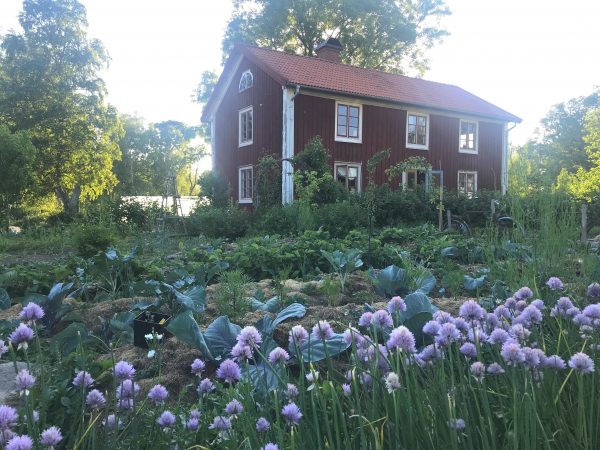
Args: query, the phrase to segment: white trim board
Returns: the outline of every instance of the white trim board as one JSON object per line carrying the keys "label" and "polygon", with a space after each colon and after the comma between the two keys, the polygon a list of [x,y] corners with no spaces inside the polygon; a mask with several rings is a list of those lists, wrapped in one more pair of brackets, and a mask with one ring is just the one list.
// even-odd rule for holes
{"label": "white trim board", "polygon": [[282,183],[281,187],[282,191],[282,204],[288,204],[293,202],[294,184],[293,178],[294,170],[293,166],[290,160],[294,155],[294,100],[294,88],[282,88],[282,101],[283,105],[282,112]]}

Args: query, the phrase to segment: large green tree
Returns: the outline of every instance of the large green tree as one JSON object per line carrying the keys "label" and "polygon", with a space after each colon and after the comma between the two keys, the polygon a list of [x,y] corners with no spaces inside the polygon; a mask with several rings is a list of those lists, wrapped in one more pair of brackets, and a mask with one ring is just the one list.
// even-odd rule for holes
{"label": "large green tree", "polygon": [[19,20],[23,32],[10,32],[2,37],[0,57],[0,120],[8,125],[12,131],[27,130],[38,151],[34,166],[38,180],[39,195],[55,194],[66,212],[71,214],[77,212],[81,198],[92,199],[113,188],[117,181],[112,171],[113,161],[119,158],[118,138],[122,131],[116,110],[104,103],[105,87],[98,73],[108,63],[108,56],[100,41],[87,37],[86,9],[76,0],[24,0]]}
{"label": "large green tree", "polygon": [[345,63],[376,69],[402,73],[411,70],[422,74],[428,67],[426,51],[448,34],[440,27],[440,19],[450,13],[443,0],[235,0],[233,15],[228,24],[223,44],[224,56],[228,54],[236,41],[310,56],[314,56],[314,48],[328,37],[335,37],[343,43],[342,59]]}

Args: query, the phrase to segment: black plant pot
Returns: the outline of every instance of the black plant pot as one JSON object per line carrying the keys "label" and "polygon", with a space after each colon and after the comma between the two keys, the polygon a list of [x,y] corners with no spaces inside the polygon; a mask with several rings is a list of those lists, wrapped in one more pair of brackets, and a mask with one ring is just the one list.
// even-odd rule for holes
{"label": "black plant pot", "polygon": [[145,338],[145,335],[155,332],[163,335],[163,341],[173,335],[166,330],[170,316],[160,313],[148,311],[144,311],[135,318],[133,322],[134,340],[134,345],[143,348],[148,348],[148,343]]}

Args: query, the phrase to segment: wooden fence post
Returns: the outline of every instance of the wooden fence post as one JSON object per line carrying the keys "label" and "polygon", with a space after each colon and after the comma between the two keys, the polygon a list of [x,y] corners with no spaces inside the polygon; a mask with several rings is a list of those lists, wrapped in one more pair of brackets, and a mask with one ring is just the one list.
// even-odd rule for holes
{"label": "wooden fence post", "polygon": [[587,243],[588,238],[587,233],[587,203],[583,202],[581,206],[581,240],[583,243]]}

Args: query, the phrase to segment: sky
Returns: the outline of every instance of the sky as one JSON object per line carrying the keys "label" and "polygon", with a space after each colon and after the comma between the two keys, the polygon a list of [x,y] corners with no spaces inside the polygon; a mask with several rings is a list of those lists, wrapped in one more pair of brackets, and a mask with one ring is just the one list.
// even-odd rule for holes
{"label": "sky", "polygon": [[[523,122],[510,132],[511,144],[521,144],[532,136],[541,119],[554,104],[591,93],[600,83],[600,28],[597,24],[600,16],[600,0],[445,0],[453,13],[441,22],[451,35],[428,53],[431,69],[424,75],[425,79],[458,85],[522,118]],[[191,124],[199,124],[201,107],[191,101],[203,70],[221,71],[221,41],[233,5],[229,0],[81,0],[88,10],[89,35],[102,40],[111,57],[110,67],[103,75],[109,91],[108,100],[124,113],[137,114],[151,122],[178,120]],[[0,0],[0,34],[18,26],[17,16],[21,7],[21,0]]]}

